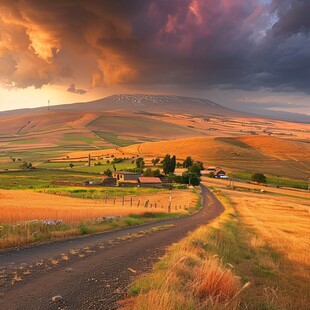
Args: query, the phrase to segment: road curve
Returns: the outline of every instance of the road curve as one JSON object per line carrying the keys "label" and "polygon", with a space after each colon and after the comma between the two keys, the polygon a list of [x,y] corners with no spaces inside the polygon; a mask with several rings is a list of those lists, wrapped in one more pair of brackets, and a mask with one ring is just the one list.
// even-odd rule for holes
{"label": "road curve", "polygon": [[[183,218],[167,220],[105,233],[55,242],[8,251],[0,252],[0,309],[117,309],[117,302],[125,297],[129,285],[136,276],[149,270],[153,264],[163,255],[166,247],[178,241],[189,232],[219,216],[225,208],[208,189],[202,185],[203,206],[200,211],[191,216]],[[61,295],[63,300],[53,303],[52,296]],[[165,228],[153,231],[149,229],[157,227]]]}

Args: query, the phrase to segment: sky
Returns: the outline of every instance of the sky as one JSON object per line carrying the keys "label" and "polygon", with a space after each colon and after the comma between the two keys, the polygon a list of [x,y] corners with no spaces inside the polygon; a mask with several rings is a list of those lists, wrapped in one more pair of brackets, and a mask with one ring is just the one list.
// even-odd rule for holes
{"label": "sky", "polygon": [[207,98],[229,107],[241,110],[272,110],[310,114],[310,0],[87,0],[64,0],[60,1],[38,0],[0,0],[0,111],[21,108],[28,108],[50,104],[58,104],[88,101],[120,93],[134,93],[167,94]]}

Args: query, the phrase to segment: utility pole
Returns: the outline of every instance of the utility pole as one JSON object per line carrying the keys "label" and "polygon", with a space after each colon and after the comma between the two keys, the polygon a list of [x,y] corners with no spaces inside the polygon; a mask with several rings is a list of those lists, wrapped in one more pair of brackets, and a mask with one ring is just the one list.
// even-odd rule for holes
{"label": "utility pole", "polygon": [[48,107],[47,105],[48,108],[48,112],[50,109],[50,100],[48,100]]}
{"label": "utility pole", "polygon": [[170,194],[169,203],[168,210],[169,214],[171,212],[172,200],[172,191],[171,189]]}

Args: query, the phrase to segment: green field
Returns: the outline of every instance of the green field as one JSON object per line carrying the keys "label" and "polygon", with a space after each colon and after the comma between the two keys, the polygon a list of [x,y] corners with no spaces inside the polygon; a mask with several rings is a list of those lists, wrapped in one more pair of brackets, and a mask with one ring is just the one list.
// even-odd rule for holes
{"label": "green field", "polygon": [[51,186],[53,181],[61,181],[72,182],[76,183],[85,182],[89,180],[97,181],[98,182],[102,179],[99,175],[72,171],[64,170],[50,170],[32,169],[20,171],[12,172],[0,172],[0,189],[34,189],[45,188]]}
{"label": "green field", "polygon": [[138,195],[143,195],[167,191],[166,189],[146,188],[138,188],[136,187],[132,188],[110,187],[91,187],[81,186],[77,187],[63,186],[51,186],[53,187],[48,187],[37,189],[35,190],[38,192],[67,196],[75,198],[92,199],[103,199],[113,197],[118,197]]}
{"label": "green field", "polygon": [[123,147],[128,146],[134,144],[138,142],[136,138],[136,140],[128,140],[119,138],[118,135],[112,132],[108,132],[94,131],[94,133],[104,140],[113,144],[117,146]]}
{"label": "green field", "polygon": [[[306,181],[302,180],[297,180],[286,178],[279,177],[268,175],[266,175],[267,179],[267,184],[274,186],[283,187],[289,187],[302,189],[306,189],[308,188],[308,184]],[[248,181],[250,181],[253,173],[249,172],[235,172],[231,174],[231,175],[236,178]]]}
{"label": "green field", "polygon": [[133,134],[138,136],[161,137],[163,138],[169,136],[185,136],[194,135],[194,133],[198,133],[195,130],[177,125],[157,120],[151,118],[141,117],[117,116],[102,116],[87,125],[89,128],[93,128],[100,131],[104,130],[106,132],[113,133],[117,133],[120,135],[129,135]]}

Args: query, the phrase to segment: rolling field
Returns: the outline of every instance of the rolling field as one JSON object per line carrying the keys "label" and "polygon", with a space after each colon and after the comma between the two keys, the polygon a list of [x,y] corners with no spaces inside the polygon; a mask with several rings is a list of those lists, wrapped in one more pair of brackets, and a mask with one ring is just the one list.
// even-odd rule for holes
{"label": "rolling field", "polygon": [[297,191],[285,189],[266,189],[262,193],[259,186],[240,183],[236,183],[236,190],[229,189],[226,182],[208,179],[206,183],[214,188],[227,198],[235,210],[240,224],[243,228],[244,240],[251,251],[258,253],[257,261],[248,266],[249,262],[241,260],[235,270],[248,278],[252,283],[244,297],[252,301],[256,298],[266,299],[266,306],[282,309],[307,309],[310,304],[310,297],[308,289],[310,282],[310,255],[308,250],[310,246],[310,200],[309,193],[305,191]]}
{"label": "rolling field", "polygon": [[309,289],[310,277],[309,271],[310,261],[309,247],[310,223],[310,198],[308,192],[299,190],[268,188],[250,184],[236,183],[236,190],[229,189],[227,180],[206,179],[204,183],[209,186],[226,207],[224,213],[210,224],[202,226],[177,243],[168,248],[166,255],[156,264],[151,272],[141,276],[130,286],[129,293],[131,298],[125,302],[125,309],[247,309],[251,310],[266,309],[281,309],[285,310],[302,309],[309,309],[310,301]]}
{"label": "rolling field", "polygon": [[[67,238],[71,236],[100,232],[125,227],[138,225],[158,220],[183,216],[195,210],[198,200],[196,192],[188,190],[174,190],[172,196],[171,213],[168,208],[170,201],[170,191],[165,190],[135,189],[111,189],[108,196],[103,189],[69,189],[59,188],[56,195],[46,193],[49,189],[39,192],[24,190],[15,191],[9,190],[0,190],[0,249],[15,246],[20,246],[30,243],[53,239]],[[59,220],[60,224],[43,224],[47,220]],[[104,220],[108,216],[114,216],[111,220]],[[66,197],[71,194],[78,198]]]}
{"label": "rolling field", "polygon": [[211,165],[216,165],[227,169],[231,171],[238,171],[263,172],[272,175],[284,176],[299,179],[306,179],[310,173],[310,144],[303,142],[295,142],[278,138],[262,136],[246,136],[248,137],[228,138],[200,137],[180,139],[169,141],[151,142],[120,149],[127,155],[138,154],[141,156],[162,157],[166,154],[176,154],[177,159],[184,160],[186,156],[190,156],[196,160],[202,161],[206,166]]}
{"label": "rolling field", "polygon": [[[169,204],[169,198],[170,192],[165,190],[160,190],[153,194],[147,191],[137,192],[138,196],[134,194],[126,196],[124,204],[120,195],[109,197],[105,203],[105,191],[102,192],[102,199],[82,199],[29,191],[14,191],[0,190],[1,205],[0,208],[0,223],[9,223],[9,224],[37,219],[41,220],[52,219],[59,219],[67,223],[71,223],[86,220],[94,220],[99,217],[117,215],[127,215],[133,213],[138,214],[146,212],[146,210],[150,210],[155,213],[166,212]],[[172,212],[186,212],[184,206],[190,209],[190,204],[195,205],[196,197],[191,191],[183,190],[177,190],[172,197],[173,201]],[[145,202],[149,199],[149,204],[148,208],[144,208]],[[137,207],[139,199],[140,201],[139,207]],[[114,204],[114,197],[116,200]]]}

